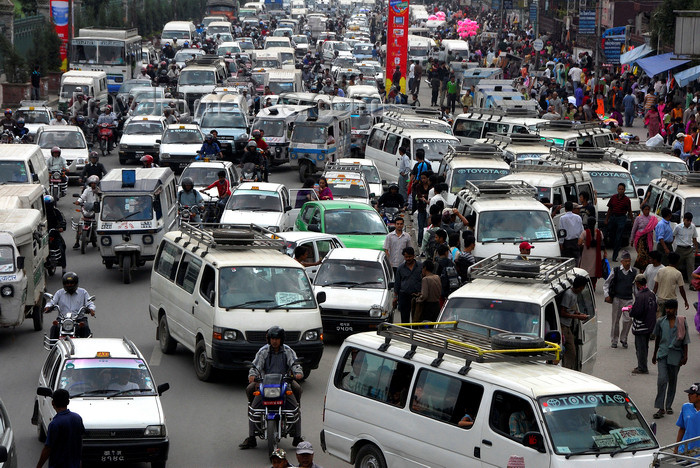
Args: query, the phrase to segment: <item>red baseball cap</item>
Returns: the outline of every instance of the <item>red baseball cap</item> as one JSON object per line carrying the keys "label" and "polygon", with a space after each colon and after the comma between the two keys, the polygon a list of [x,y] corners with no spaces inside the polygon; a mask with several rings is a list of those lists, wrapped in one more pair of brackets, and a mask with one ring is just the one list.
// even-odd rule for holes
{"label": "red baseball cap", "polygon": [[521,250],[527,249],[526,250],[532,249],[535,247],[526,241],[525,241],[519,244],[520,251]]}

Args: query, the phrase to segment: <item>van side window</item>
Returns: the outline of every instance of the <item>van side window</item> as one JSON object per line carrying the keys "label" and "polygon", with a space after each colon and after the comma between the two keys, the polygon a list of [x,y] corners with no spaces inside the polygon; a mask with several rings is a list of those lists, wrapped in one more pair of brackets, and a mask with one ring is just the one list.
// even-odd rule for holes
{"label": "van side window", "polygon": [[645,201],[651,208],[652,212],[658,213],[656,206],[661,194],[661,188],[651,186],[648,190]]}
{"label": "van side window", "polygon": [[578,203],[578,198],[576,193],[576,189],[575,185],[571,184],[573,185],[566,185],[562,188],[564,192],[565,201],[570,201],[574,203]]}
{"label": "van side window", "polygon": [[593,294],[589,283],[583,290],[580,294],[577,295],[577,300],[579,312],[588,315],[588,321],[595,318],[596,313],[595,308],[595,304]]}
{"label": "van side window", "polygon": [[391,154],[396,154],[399,148],[400,136],[395,134],[389,134],[386,141],[384,148],[384,152]]}
{"label": "van side window", "polygon": [[371,147],[377,149],[381,150],[383,146],[386,135],[385,131],[378,129],[374,129],[371,134],[367,144]]}
{"label": "van side window", "polygon": [[483,122],[476,120],[458,120],[454,128],[454,135],[459,137],[474,138],[476,139],[481,138],[481,134],[483,127]]}
{"label": "van side window", "polygon": [[174,245],[167,242],[164,242],[161,246],[155,265],[155,271],[167,278],[171,280],[174,280],[182,253],[182,250]]}
{"label": "van side window", "polygon": [[556,317],[557,313],[555,307],[554,302],[551,302],[546,305],[545,310],[545,333],[554,330],[558,330],[557,321]]}
{"label": "van side window", "polygon": [[411,411],[437,420],[456,425],[463,419],[474,421],[483,395],[483,386],[477,385],[439,373],[427,370],[421,370],[416,381],[411,399]]}
{"label": "van side window", "polygon": [[185,254],[181,262],[177,273],[176,284],[181,287],[187,292],[191,294],[194,290],[199,273],[202,264],[201,260],[189,254]]}
{"label": "van side window", "polygon": [[670,208],[671,206],[671,201],[673,197],[673,193],[669,192],[664,192],[662,195],[657,208],[657,214],[661,215],[660,214],[662,208],[666,207]]}
{"label": "van side window", "polygon": [[677,196],[674,200],[672,205],[671,210],[673,214],[677,214],[679,217],[682,216],[681,210],[682,206],[682,200],[681,198]]}
{"label": "van side window", "polygon": [[495,122],[485,122],[484,125],[483,137],[486,137],[489,133],[502,134],[508,134],[508,124],[504,124]]}
{"label": "van side window", "polygon": [[361,396],[367,397],[385,403],[404,408],[406,401],[409,387],[413,372],[413,366],[354,348],[347,348],[342,360],[343,364],[335,376],[335,385],[339,388]]}
{"label": "van side window", "polygon": [[214,305],[214,297],[216,296],[215,279],[215,270],[209,265],[205,265],[200,284],[200,293],[203,298],[208,301],[210,305]]}
{"label": "van side window", "polygon": [[489,422],[491,429],[503,436],[521,442],[525,434],[532,431],[538,431],[538,427],[535,419],[534,412],[531,405],[524,399],[508,393],[500,391],[495,391],[490,412]]}

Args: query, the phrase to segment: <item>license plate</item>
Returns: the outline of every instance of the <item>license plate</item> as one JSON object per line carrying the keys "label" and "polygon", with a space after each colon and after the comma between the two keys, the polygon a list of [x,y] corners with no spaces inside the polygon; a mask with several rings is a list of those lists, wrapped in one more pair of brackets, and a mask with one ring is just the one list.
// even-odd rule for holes
{"label": "license plate", "polygon": [[145,153],[141,151],[138,151],[134,153],[136,154],[134,155],[139,156],[143,156]]}
{"label": "license plate", "polygon": [[336,331],[343,332],[351,332],[353,331],[353,327],[349,324],[351,323],[339,323],[336,327]]}
{"label": "license plate", "polygon": [[263,405],[265,406],[276,405],[282,405],[283,403],[283,401],[279,400],[281,401],[263,401]]}
{"label": "license plate", "polygon": [[179,167],[182,168],[184,168],[188,166],[190,164],[186,162],[182,162],[184,163],[179,163]]}

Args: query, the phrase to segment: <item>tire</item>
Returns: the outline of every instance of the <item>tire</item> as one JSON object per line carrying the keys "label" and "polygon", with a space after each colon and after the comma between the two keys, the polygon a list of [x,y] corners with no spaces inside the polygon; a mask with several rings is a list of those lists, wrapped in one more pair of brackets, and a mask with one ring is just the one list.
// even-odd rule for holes
{"label": "tire", "polygon": [[299,178],[300,182],[304,183],[309,176],[310,178],[310,175],[309,164],[299,162]]}
{"label": "tire", "polygon": [[120,166],[121,165],[126,165],[127,163],[127,162],[126,158],[124,158],[120,156],[119,159]]}
{"label": "tire", "polygon": [[[41,331],[43,328],[44,317],[43,308],[45,308],[41,305],[34,305],[32,309],[32,314],[33,326],[35,331]],[[43,299],[42,302],[43,305]]]}
{"label": "tire", "polygon": [[538,275],[540,271],[539,264],[531,261],[523,260],[501,260],[496,266],[496,272],[501,276],[532,278]]}
{"label": "tire", "polygon": [[311,370],[310,368],[304,367],[303,368],[303,380],[305,380],[310,376]]}
{"label": "tire", "polygon": [[523,349],[544,348],[546,345],[544,339],[536,336],[513,333],[502,333],[491,337],[492,348],[498,350],[514,350]]}
{"label": "tire", "polygon": [[212,380],[213,376],[213,367],[210,362],[207,361],[206,354],[206,346],[204,340],[200,339],[195,346],[194,357],[194,364],[195,372],[199,380],[207,382]]}
{"label": "tire", "polygon": [[104,263],[107,269],[112,269],[114,265],[114,264],[113,260],[105,260]]}
{"label": "tire", "polygon": [[384,457],[380,450],[375,445],[367,444],[358,451],[355,461],[355,468],[388,468]]}
{"label": "tire", "polygon": [[81,254],[85,254],[88,242],[88,236],[85,230],[81,233],[80,244],[80,248]]}
{"label": "tire", "polygon": [[278,426],[278,422],[275,420],[267,420],[267,428],[266,433],[267,439],[268,455],[271,455],[274,450],[278,448],[278,432],[277,430]]}
{"label": "tire", "polygon": [[52,188],[52,195],[55,201],[56,202],[57,202],[60,196],[60,190],[58,186],[56,185],[55,184]]}
{"label": "tire", "polygon": [[133,257],[130,255],[125,255],[122,259],[122,275],[124,284],[130,284],[132,280],[132,263]]}
{"label": "tire", "polygon": [[176,351],[177,343],[172,337],[169,332],[169,328],[167,322],[167,318],[164,313],[160,318],[158,323],[159,341],[161,351],[165,354],[172,354]]}
{"label": "tire", "polygon": [[166,462],[164,461],[153,461],[155,462],[151,462],[151,468],[165,468],[166,466]]}
{"label": "tire", "polygon": [[105,140],[101,138],[100,141],[100,149],[103,157],[107,155],[107,145]]}

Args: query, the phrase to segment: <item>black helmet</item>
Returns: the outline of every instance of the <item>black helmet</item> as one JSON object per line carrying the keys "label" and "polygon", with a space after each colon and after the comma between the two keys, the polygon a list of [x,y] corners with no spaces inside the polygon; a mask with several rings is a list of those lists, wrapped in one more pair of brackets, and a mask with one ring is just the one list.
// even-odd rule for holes
{"label": "black helmet", "polygon": [[187,186],[194,187],[194,183],[192,178],[190,177],[184,177],[181,181],[181,185],[183,189]]}
{"label": "black helmet", "polygon": [[399,188],[399,186],[397,184],[393,183],[391,184],[390,184],[389,188],[390,192],[393,188],[394,189],[398,190]]}
{"label": "black helmet", "polygon": [[274,326],[270,328],[269,328],[267,332],[267,340],[268,344],[270,343],[270,339],[274,338],[278,338],[280,339],[282,344],[284,343],[285,337],[285,330],[282,328],[278,326]]}
{"label": "black helmet", "polygon": [[62,278],[62,282],[65,290],[70,294],[74,293],[77,289],[79,282],[79,278],[77,274],[73,272],[66,272]]}

